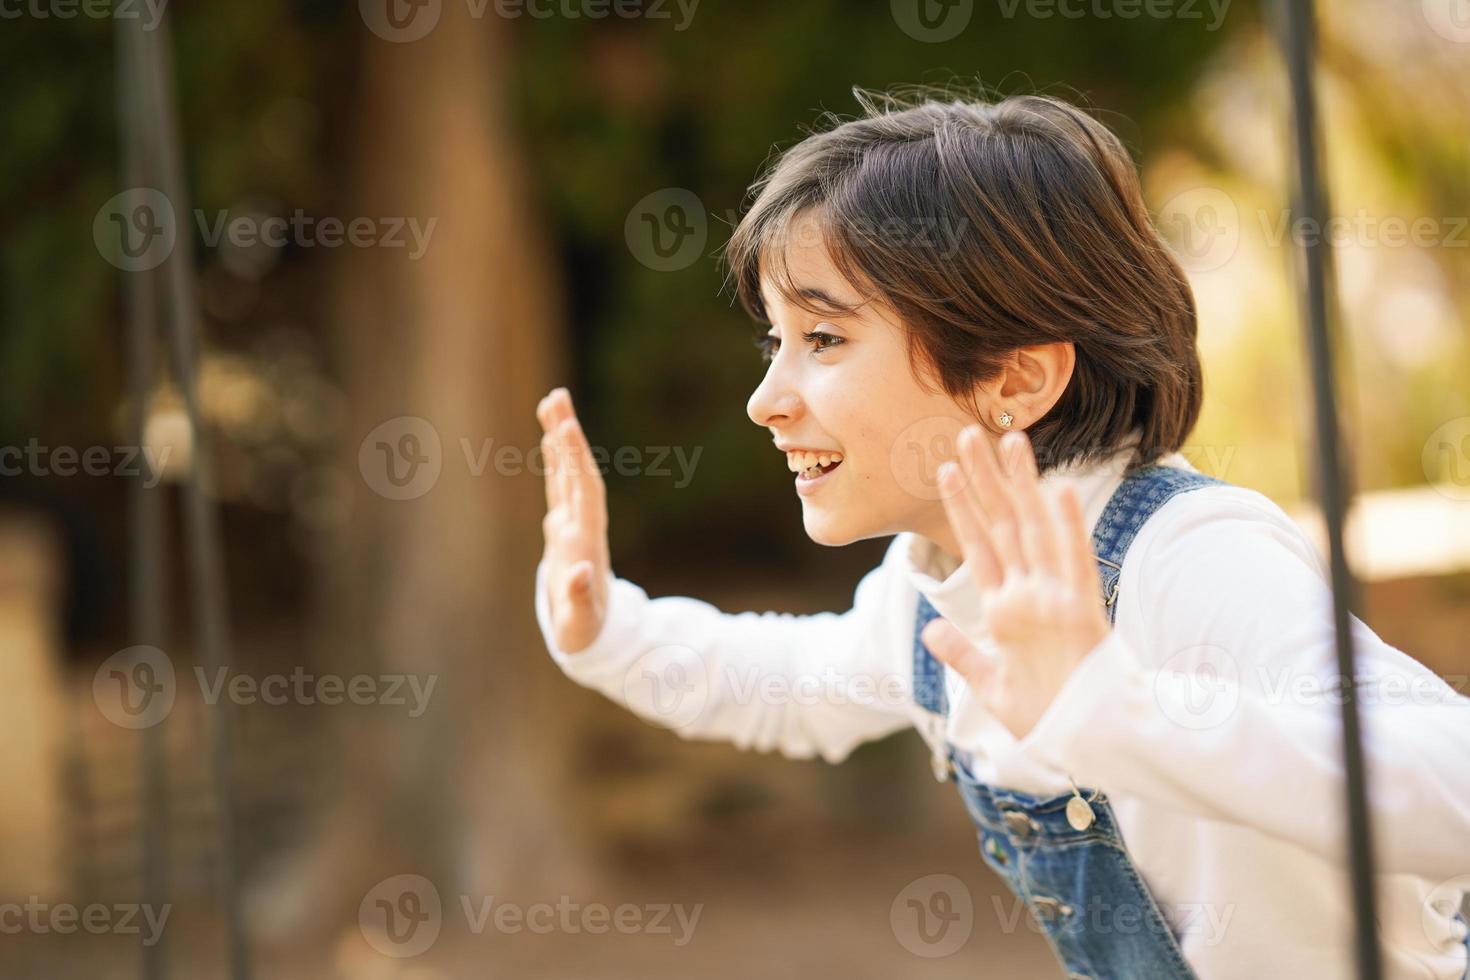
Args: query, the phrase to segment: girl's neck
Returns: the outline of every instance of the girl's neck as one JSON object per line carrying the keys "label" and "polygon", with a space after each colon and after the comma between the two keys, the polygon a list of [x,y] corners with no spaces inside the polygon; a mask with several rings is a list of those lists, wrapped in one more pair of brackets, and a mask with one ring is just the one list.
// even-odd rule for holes
{"label": "girl's neck", "polygon": [[920,534],[929,543],[932,560],[939,574],[935,577],[942,581],[948,578],[962,563],[964,559],[959,547],[950,530],[947,526],[941,534]]}

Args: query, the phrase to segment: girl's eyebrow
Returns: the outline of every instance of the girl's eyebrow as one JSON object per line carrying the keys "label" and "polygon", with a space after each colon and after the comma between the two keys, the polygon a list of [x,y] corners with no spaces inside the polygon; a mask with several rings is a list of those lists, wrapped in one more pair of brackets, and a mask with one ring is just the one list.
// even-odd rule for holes
{"label": "girl's eyebrow", "polygon": [[813,300],[835,310],[844,311],[832,315],[857,317],[861,316],[861,307],[866,304],[858,302],[843,302],[835,299],[824,290],[817,287],[800,287],[795,290],[797,296]]}

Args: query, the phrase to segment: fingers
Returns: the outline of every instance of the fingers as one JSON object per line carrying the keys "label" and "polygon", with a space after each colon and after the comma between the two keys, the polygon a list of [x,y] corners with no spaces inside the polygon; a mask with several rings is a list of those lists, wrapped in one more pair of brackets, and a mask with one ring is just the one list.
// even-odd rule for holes
{"label": "fingers", "polygon": [[560,431],[560,423],[571,414],[570,395],[564,387],[554,389],[541,399],[536,408],[536,413],[543,430],[541,444],[545,469],[545,486],[548,511],[553,510],[568,500],[566,475],[564,464],[565,449]]}
{"label": "fingers", "polygon": [[[1070,581],[1084,570],[1077,566],[1073,547],[1085,549],[1088,560],[1085,570],[1094,574],[1087,534],[1078,537],[1065,523],[1063,514],[1050,505],[1042,489],[1037,462],[1029,438],[1022,430],[1005,434],[994,448],[978,426],[969,426],[960,434],[958,456],[970,478],[961,487],[952,475],[941,487],[946,511],[969,561],[973,556],[977,574],[996,584],[1010,574],[1020,575],[1033,572]],[[1080,506],[1074,498],[1076,524],[1081,525]]]}
{"label": "fingers", "polygon": [[1059,493],[1057,503],[1061,518],[1065,560],[1068,567],[1064,573],[1080,595],[1098,595],[1102,588],[1091,541],[1080,502],[1073,487],[1065,485]]}
{"label": "fingers", "polygon": [[557,387],[542,398],[537,407],[537,416],[542,425],[544,431],[551,432],[566,418],[573,414],[569,391],[564,387]]}
{"label": "fingers", "polygon": [[937,659],[955,669],[980,694],[995,673],[995,666],[991,659],[946,619],[936,618],[924,627],[921,636],[923,642]]}
{"label": "fingers", "polygon": [[559,429],[565,448],[565,468],[568,472],[568,497],[573,514],[580,525],[595,532],[601,530],[605,513],[605,488],[600,470],[595,464],[590,447],[578,419],[574,415],[560,423]]}
{"label": "fingers", "polygon": [[1003,475],[990,442],[976,425],[962,431],[959,442],[959,458],[968,470],[970,477],[966,491],[974,509],[982,516],[997,563],[996,578],[997,583],[1010,570],[1023,573],[1025,568],[1020,544],[1017,535],[1018,517],[1009,480]]}
{"label": "fingers", "polygon": [[592,594],[591,586],[595,567],[591,561],[583,560],[572,566],[567,573],[562,595],[572,608],[576,608],[579,604],[590,602]]}
{"label": "fingers", "polygon": [[1020,430],[1001,437],[1001,449],[1010,461],[1012,496],[1019,518],[1019,535],[1022,557],[1027,567],[1053,577],[1061,577],[1063,561],[1059,550],[1055,516],[1041,495],[1037,465],[1029,438]]}
{"label": "fingers", "polygon": [[605,494],[600,472],[594,464],[590,447],[574,409],[569,391],[563,386],[550,391],[538,404],[536,412],[544,431],[541,443],[546,462],[547,478],[546,492],[548,509],[560,506],[568,507],[580,523],[589,523],[596,528],[598,515],[603,513]]}
{"label": "fingers", "polygon": [[541,436],[540,445],[542,453],[544,473],[544,482],[547,512],[553,512],[560,504],[560,495],[558,485],[558,479],[554,471],[555,461],[555,445],[551,433],[547,432]]}
{"label": "fingers", "polygon": [[[941,495],[947,518],[961,547],[965,560],[970,563],[973,576],[980,588],[992,588],[1002,580],[1002,570],[983,516],[974,498],[974,480],[966,480],[958,465],[953,462],[947,462],[941,465],[939,476]],[[967,437],[962,433],[961,444]]]}

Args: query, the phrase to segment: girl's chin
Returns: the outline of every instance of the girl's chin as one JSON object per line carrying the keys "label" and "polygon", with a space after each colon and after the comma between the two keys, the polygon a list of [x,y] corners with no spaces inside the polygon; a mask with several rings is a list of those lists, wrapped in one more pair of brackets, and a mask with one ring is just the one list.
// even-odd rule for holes
{"label": "girl's chin", "polygon": [[804,510],[804,528],[809,538],[815,543],[826,546],[835,547],[844,546],[860,539],[864,536],[847,523],[831,515],[822,512],[822,508],[808,504]]}

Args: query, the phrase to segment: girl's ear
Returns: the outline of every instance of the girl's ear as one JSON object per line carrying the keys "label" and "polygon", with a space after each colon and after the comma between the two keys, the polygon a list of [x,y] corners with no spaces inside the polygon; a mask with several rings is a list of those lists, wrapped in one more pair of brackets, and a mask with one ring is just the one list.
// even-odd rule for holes
{"label": "girl's ear", "polygon": [[1003,410],[1015,418],[1010,428],[1024,429],[1047,414],[1060,398],[1072,376],[1077,361],[1073,342],[1055,342],[1019,348],[1008,355],[1001,373],[992,384],[992,412],[998,416]]}

